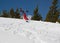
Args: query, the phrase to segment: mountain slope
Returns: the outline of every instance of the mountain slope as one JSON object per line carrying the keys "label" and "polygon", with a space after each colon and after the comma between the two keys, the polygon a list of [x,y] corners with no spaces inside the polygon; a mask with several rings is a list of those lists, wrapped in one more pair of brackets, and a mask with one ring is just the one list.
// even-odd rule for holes
{"label": "mountain slope", "polygon": [[60,43],[60,24],[58,23],[52,23],[48,22],[36,21],[29,20],[29,22],[25,22],[24,20],[20,19],[4,18],[0,18],[0,43]]}

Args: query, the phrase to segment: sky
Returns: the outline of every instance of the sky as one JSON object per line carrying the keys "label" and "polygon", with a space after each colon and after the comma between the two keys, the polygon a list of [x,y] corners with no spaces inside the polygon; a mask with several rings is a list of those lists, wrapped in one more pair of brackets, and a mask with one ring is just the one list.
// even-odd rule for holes
{"label": "sky", "polygon": [[[41,14],[44,20],[44,18],[45,18],[47,13],[49,10],[49,8],[52,4],[52,0],[0,0],[0,12],[4,10],[8,10],[8,11],[12,8],[14,8],[15,11],[18,7],[18,9],[23,8],[21,9],[26,10],[26,8],[29,12],[28,11],[27,15],[33,15],[33,12],[37,5],[38,5],[40,15]],[[59,3],[60,5],[60,0],[59,0],[58,4],[59,6],[60,8],[60,6]]]}

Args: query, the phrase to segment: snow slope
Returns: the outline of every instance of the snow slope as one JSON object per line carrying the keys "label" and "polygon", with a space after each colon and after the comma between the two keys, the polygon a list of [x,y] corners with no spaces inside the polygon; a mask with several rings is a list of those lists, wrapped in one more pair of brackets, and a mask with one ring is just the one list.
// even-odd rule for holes
{"label": "snow slope", "polygon": [[0,16],[0,43],[60,43],[60,24],[58,23],[52,23],[48,22],[36,21],[29,20],[29,22],[28,23],[21,19],[17,19],[7,18],[1,18]]}

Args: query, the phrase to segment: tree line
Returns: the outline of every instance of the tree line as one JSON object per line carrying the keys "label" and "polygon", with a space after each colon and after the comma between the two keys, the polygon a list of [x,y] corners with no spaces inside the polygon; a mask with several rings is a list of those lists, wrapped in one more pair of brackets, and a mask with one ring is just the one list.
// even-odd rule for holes
{"label": "tree line", "polygon": [[[42,15],[38,12],[39,10],[38,6],[34,9],[33,16],[32,15],[31,20],[35,20],[39,21],[40,20],[48,22],[55,22],[53,23],[59,22],[60,24],[60,8],[58,8],[58,0],[53,0],[52,5],[51,4],[50,9],[47,14],[45,20],[42,19]],[[2,17],[13,18],[17,18],[20,19],[21,17],[20,10],[17,8],[15,12],[13,8],[11,8],[9,12],[7,10],[3,10],[2,15],[0,15],[0,17]],[[27,11],[28,13],[28,10]],[[24,12],[24,11],[23,10],[23,12]]]}

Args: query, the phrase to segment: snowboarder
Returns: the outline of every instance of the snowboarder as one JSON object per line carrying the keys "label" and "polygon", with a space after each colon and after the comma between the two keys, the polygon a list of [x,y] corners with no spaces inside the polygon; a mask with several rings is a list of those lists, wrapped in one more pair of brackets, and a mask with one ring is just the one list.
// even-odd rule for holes
{"label": "snowboarder", "polygon": [[29,19],[27,17],[25,12],[23,15],[23,18],[27,23]]}
{"label": "snowboarder", "polygon": [[27,17],[25,12],[23,12],[25,11],[21,9],[23,8],[20,8],[20,12],[22,12],[23,14],[23,18],[27,23],[29,19]]}

